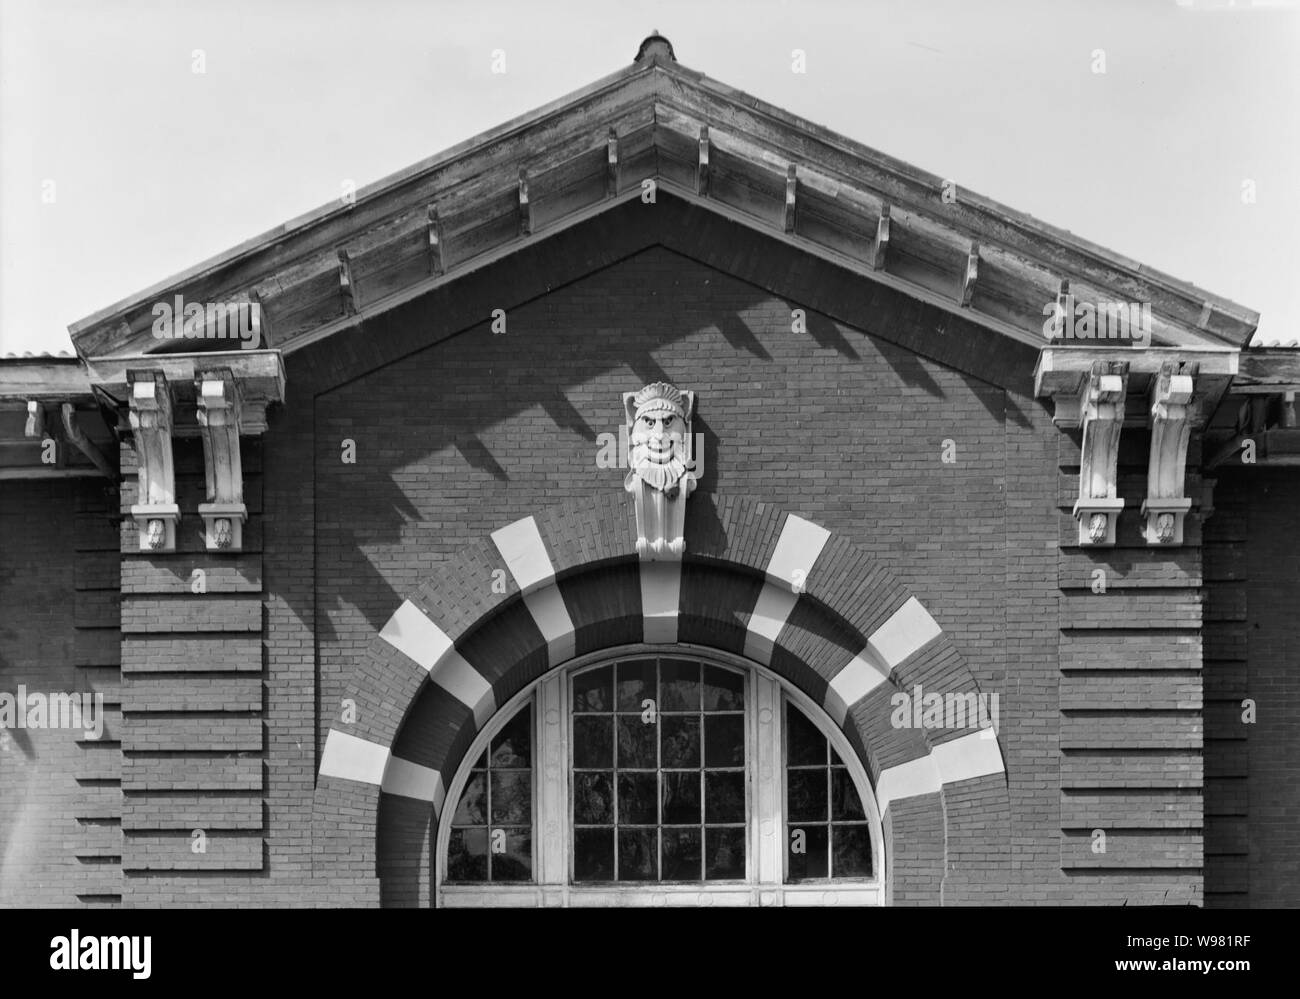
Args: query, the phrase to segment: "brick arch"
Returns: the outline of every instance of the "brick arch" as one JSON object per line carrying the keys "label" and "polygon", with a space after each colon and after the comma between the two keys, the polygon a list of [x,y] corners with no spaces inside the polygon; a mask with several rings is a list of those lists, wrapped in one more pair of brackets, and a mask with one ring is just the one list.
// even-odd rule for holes
{"label": "brick arch", "polygon": [[577,656],[624,645],[681,643],[733,653],[769,667],[822,706],[847,737],[871,779],[886,837],[887,893],[893,901],[940,902],[953,838],[989,827],[989,814],[1009,812],[1002,749],[993,733],[897,728],[890,723],[892,694],[919,685],[928,693],[978,693],[980,689],[963,658],[926,607],[857,546],[800,517],[748,498],[696,496],[687,509],[687,554],[682,563],[639,563],[635,552],[632,508],[620,492],[545,509],[506,526],[447,560],[398,607],[355,668],[344,695],[353,708],[330,725],[315,792],[313,853],[318,877],[381,881],[383,903],[427,904],[431,845],[447,789],[477,733],[519,690]]}

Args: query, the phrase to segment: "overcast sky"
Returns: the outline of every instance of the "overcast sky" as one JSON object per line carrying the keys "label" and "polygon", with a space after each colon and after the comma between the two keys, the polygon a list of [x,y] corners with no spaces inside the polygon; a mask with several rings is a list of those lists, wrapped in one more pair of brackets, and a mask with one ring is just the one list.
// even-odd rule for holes
{"label": "overcast sky", "polygon": [[[1300,217],[1300,13],[1294,0],[1148,0],[920,0],[613,2],[363,0],[0,0],[0,352],[69,350],[68,324],[338,196],[345,180],[363,186],[631,63],[641,39],[654,28],[670,38],[681,63],[838,132],[1262,313],[1257,342],[1300,338],[1300,274],[1295,248]],[[791,51],[806,52],[806,74],[791,72]],[[492,73],[493,51],[505,51],[506,73]]]}

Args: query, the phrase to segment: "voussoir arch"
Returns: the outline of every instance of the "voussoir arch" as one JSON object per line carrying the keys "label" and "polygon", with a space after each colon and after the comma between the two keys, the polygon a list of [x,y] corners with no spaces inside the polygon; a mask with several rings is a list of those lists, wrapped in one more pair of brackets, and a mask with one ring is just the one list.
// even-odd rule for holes
{"label": "voussoir arch", "polygon": [[980,693],[967,664],[932,614],[885,569],[850,542],[793,513],[743,497],[697,497],[687,516],[687,554],[681,563],[640,563],[633,545],[632,511],[619,494],[549,507],[503,526],[446,561],[399,605],[355,668],[343,695],[354,707],[330,726],[322,755],[314,806],[315,835],[342,840],[338,850],[323,850],[336,875],[371,876],[386,865],[379,849],[381,808],[416,837],[440,816],[446,791],[475,736],[501,705],[540,676],[577,656],[625,645],[680,643],[737,654],[776,671],[823,708],[846,735],[870,777],[894,861],[889,888],[896,897],[928,898],[946,875],[944,851],[955,822],[982,821],[972,808],[945,809],[944,796],[978,789],[982,799],[1006,805],[1004,755],[993,730],[935,730],[891,725],[891,696],[900,689],[964,695]]}

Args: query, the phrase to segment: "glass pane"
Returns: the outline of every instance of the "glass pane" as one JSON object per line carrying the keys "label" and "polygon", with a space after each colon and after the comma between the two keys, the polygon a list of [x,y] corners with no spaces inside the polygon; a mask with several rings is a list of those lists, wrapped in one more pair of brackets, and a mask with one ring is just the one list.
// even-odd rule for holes
{"label": "glass pane", "polygon": [[474,765],[474,769],[486,769],[488,762],[488,757],[486,749]]}
{"label": "glass pane", "polygon": [[618,820],[621,825],[632,824],[653,824],[658,822],[657,781],[658,776],[655,772],[643,773],[630,773],[620,772],[618,780]]}
{"label": "glass pane", "polygon": [[640,715],[618,715],[618,769],[653,768],[657,765],[656,724],[642,722]]}
{"label": "glass pane", "polygon": [[700,706],[700,666],[695,662],[667,660],[661,664],[661,711],[697,711]]}
{"label": "glass pane", "polygon": [[491,778],[491,822],[495,825],[520,825],[532,823],[531,771],[503,771],[491,770],[490,774]]}
{"label": "glass pane", "polygon": [[447,866],[447,880],[452,881],[486,881],[488,876],[487,847],[487,830],[482,828],[472,829],[460,829],[452,828],[450,836]]}
{"label": "glass pane", "polygon": [[574,721],[574,766],[582,768],[611,768],[613,764],[613,716],[575,716]]}
{"label": "glass pane", "polygon": [[736,879],[743,878],[745,874],[745,828],[719,828],[707,827],[705,831],[706,851],[706,879]]}
{"label": "glass pane", "polygon": [[491,767],[529,768],[531,764],[531,711],[526,708],[517,713],[514,717],[492,741],[491,756]]}
{"label": "glass pane", "polygon": [[788,829],[788,879],[792,881],[827,877],[827,827],[811,825],[804,826],[792,825]]}
{"label": "glass pane", "polygon": [[718,773],[705,771],[705,821],[709,823],[740,823],[745,821],[745,785],[743,772],[732,772]]}
{"label": "glass pane", "polygon": [[869,831],[867,825],[837,825],[832,827],[832,876],[837,877],[865,877],[871,875],[871,849]]}
{"label": "glass pane", "polygon": [[661,737],[661,765],[666,768],[677,768],[698,767],[700,763],[699,745],[700,739],[700,719],[698,715],[666,716],[660,719]]}
{"label": "glass pane", "polygon": [[617,664],[617,702],[619,711],[634,711],[640,713],[644,707],[643,702],[648,699],[657,702],[654,660],[637,660]]}
{"label": "glass pane", "polygon": [[610,827],[596,829],[577,829],[574,833],[574,881],[612,881],[614,873],[614,830]]}
{"label": "glass pane", "polygon": [[491,878],[493,882],[508,881],[531,881],[532,845],[530,828],[520,829],[492,829],[490,841],[492,846],[491,869]]}
{"label": "glass pane", "polygon": [[602,772],[577,772],[573,775],[574,781],[574,822],[578,824],[611,824],[614,818],[612,783],[612,774],[607,771]]}
{"label": "glass pane", "polygon": [[658,853],[657,832],[655,828],[634,828],[620,827],[618,831],[618,881],[641,881],[658,879]]}
{"label": "glass pane", "polygon": [[831,784],[832,806],[832,818],[836,820],[858,820],[865,819],[865,813],[855,785],[847,769],[840,767],[832,769]]}
{"label": "glass pane", "polygon": [[744,708],[744,678],[742,674],[712,666],[705,665],[703,675],[703,707],[705,711],[739,710]]}
{"label": "glass pane", "polygon": [[664,880],[682,880],[697,881],[701,879],[701,834],[699,828],[681,829],[665,828],[662,832],[663,871],[662,876]]}
{"label": "glass pane", "polygon": [[663,786],[663,822],[675,824],[698,824],[700,820],[700,771],[688,771],[686,772],[666,772],[662,774]]}
{"label": "glass pane", "polygon": [[787,766],[814,765],[825,765],[827,761],[828,744],[826,739],[811,721],[797,708],[792,704],[787,704]]}
{"label": "glass pane", "polygon": [[710,767],[721,766],[741,766],[744,762],[744,715],[722,715],[720,716],[705,716],[704,724],[705,734],[705,765]]}
{"label": "glass pane", "polygon": [[612,688],[613,684],[613,666],[606,666],[578,674],[573,679],[573,705],[575,711],[608,712],[613,710]]}
{"label": "glass pane", "polygon": [[824,768],[812,770],[787,770],[788,789],[787,796],[788,818],[790,822],[825,822],[828,817],[827,782],[827,772]]}
{"label": "glass pane", "polygon": [[472,773],[466,785],[453,818],[453,825],[482,825],[487,823],[486,808],[486,772],[478,771]]}

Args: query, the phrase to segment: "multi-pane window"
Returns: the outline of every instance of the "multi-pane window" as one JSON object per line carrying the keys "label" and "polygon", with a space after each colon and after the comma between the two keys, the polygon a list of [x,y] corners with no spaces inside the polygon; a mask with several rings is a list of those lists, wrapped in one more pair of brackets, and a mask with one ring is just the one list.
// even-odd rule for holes
{"label": "multi-pane window", "polygon": [[690,881],[744,879],[746,872],[747,781],[744,674],[731,669],[675,658],[636,658],[576,673],[572,682],[573,730],[573,881]]}
{"label": "multi-pane window", "polygon": [[650,648],[550,672],[518,696],[485,728],[449,789],[438,832],[438,905],[699,904],[877,904],[881,901],[878,814],[861,766],[844,738],[816,706],[767,670],[734,658],[705,658],[691,650]]}
{"label": "multi-pane window", "polygon": [[869,877],[872,872],[872,853],[869,822],[852,777],[825,735],[795,705],[786,703],[786,760],[787,880],[792,882],[830,878]]}
{"label": "multi-pane window", "polygon": [[532,880],[533,797],[532,792],[532,706],[524,706],[495,736],[473,766],[452,818],[447,867],[447,880],[453,882],[518,882]]}

